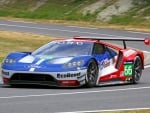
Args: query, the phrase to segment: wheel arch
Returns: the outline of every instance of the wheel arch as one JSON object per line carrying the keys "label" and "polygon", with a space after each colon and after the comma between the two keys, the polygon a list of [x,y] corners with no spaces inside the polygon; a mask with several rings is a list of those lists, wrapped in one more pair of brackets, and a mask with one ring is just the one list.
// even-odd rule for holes
{"label": "wheel arch", "polygon": [[96,63],[98,67],[99,70],[99,65],[96,59],[94,58],[90,58],[88,63],[92,60],[94,60]]}
{"label": "wheel arch", "polygon": [[95,58],[91,58],[90,60],[94,60],[98,66],[98,63],[96,59]]}
{"label": "wheel arch", "polygon": [[135,59],[137,55],[138,56],[139,56],[142,62],[142,69],[144,69],[144,56],[143,52],[135,50],[129,49],[121,52],[123,52],[123,55],[125,59],[125,61],[131,61]]}
{"label": "wheel arch", "polygon": [[138,54],[135,56],[139,56],[142,62],[142,69],[144,69],[144,56],[140,54]]}

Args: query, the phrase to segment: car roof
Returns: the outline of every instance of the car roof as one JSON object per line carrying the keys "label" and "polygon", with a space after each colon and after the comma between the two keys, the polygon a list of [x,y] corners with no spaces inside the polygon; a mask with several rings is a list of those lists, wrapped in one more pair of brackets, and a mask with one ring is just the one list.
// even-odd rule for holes
{"label": "car roof", "polygon": [[73,41],[77,42],[75,41],[82,42],[90,42],[88,43],[92,42],[90,43],[98,42],[96,40],[92,40],[82,39],[57,39],[57,41]]}
{"label": "car roof", "polygon": [[58,39],[58,41],[69,41],[82,42],[96,43],[102,44],[115,49],[118,50],[124,49],[123,48],[119,46],[112,43],[109,43],[105,41],[102,41],[94,39],[77,39],[73,38],[71,39]]}

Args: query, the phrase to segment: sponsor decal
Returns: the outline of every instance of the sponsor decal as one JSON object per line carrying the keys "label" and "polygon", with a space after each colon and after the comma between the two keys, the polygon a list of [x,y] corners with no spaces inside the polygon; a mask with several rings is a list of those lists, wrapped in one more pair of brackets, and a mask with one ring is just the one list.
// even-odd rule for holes
{"label": "sponsor decal", "polygon": [[110,60],[106,59],[105,59],[101,61],[100,64],[100,69],[106,68],[106,67],[110,66]]}
{"label": "sponsor decal", "polygon": [[69,41],[60,41],[59,43],[59,41],[55,43],[59,44],[63,44],[74,45],[83,45],[83,42],[79,42]]}
{"label": "sponsor decal", "polygon": [[34,64],[32,65],[30,65],[29,68],[41,68],[41,66]]}
{"label": "sponsor decal", "polygon": [[80,72],[78,73],[68,73],[62,74],[58,73],[57,76],[57,78],[65,78],[78,77],[82,74]]}
{"label": "sponsor decal", "polygon": [[133,74],[133,63],[131,62],[127,62],[125,63],[124,64],[124,76],[132,76]]}

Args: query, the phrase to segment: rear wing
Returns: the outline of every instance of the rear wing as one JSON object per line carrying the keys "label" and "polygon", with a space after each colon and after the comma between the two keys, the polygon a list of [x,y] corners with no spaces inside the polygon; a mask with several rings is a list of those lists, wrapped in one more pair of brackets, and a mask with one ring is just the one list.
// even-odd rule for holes
{"label": "rear wing", "polygon": [[103,40],[107,40],[112,41],[110,40],[115,41],[122,41],[123,43],[124,49],[128,48],[127,47],[126,45],[126,41],[141,41],[145,43],[145,45],[150,45],[150,38],[144,38],[146,39],[141,38],[143,39],[137,38],[117,38],[103,37],[87,37],[77,36],[72,37],[75,39],[80,39],[84,40],[82,39],[87,40],[97,40],[98,41]]}

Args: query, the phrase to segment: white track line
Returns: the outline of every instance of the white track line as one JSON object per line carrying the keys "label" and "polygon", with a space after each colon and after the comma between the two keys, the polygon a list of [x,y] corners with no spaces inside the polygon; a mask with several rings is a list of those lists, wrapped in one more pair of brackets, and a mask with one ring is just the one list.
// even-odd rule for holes
{"label": "white track line", "polygon": [[97,93],[111,92],[126,91],[132,90],[130,91],[137,90],[150,89],[150,87],[139,87],[135,88],[131,88],[121,89],[105,90],[101,90],[89,91],[75,92],[65,93],[61,93],[47,94],[32,95],[26,95],[18,96],[20,95],[16,96],[8,96],[0,97],[0,99],[6,99],[21,98],[25,98],[34,97],[38,97],[53,96],[60,96],[67,95],[82,94]]}
{"label": "white track line", "polygon": [[9,22],[11,22],[15,23],[13,22],[18,23],[22,23],[29,24],[27,23],[31,24],[29,23],[34,24],[38,24],[35,22],[26,21],[20,20],[9,20]]}
{"label": "white track line", "polygon": [[141,32],[133,31],[129,31],[127,32],[138,34],[150,34],[150,33],[146,32]]}
{"label": "white track line", "polygon": [[149,51],[141,50],[146,53],[150,53]]}
{"label": "white track line", "polygon": [[76,28],[89,29],[98,30],[98,28],[88,27],[75,26],[66,26],[72,28]]}
{"label": "white track line", "polygon": [[[14,20],[9,20],[9,22],[22,23],[27,23],[38,24],[35,22],[24,21]],[[89,27],[84,27],[72,25],[73,26],[69,25],[71,26],[66,26],[69,27],[80,28],[93,29],[100,29],[98,28],[91,27],[93,28]],[[136,33],[141,34],[150,34],[149,32],[145,32],[131,31],[127,31],[131,33],[135,33],[138,34]]]}
{"label": "white track line", "polygon": [[82,33],[94,35],[104,35],[110,37],[114,37],[127,38],[135,38],[133,37],[129,37],[114,35],[104,34],[100,33],[86,32],[77,31],[73,30],[69,30],[59,29],[52,29],[48,28],[36,27],[26,26],[20,25],[16,25],[10,24],[12,25],[8,24],[0,24],[2,26],[16,27],[23,28],[27,28],[36,29],[45,30],[56,31],[67,32],[78,33]]}
{"label": "white track line", "polygon": [[150,108],[130,108],[126,109],[116,109],[104,110],[100,110],[86,111],[81,111],[67,112],[56,112],[59,113],[94,113],[98,112],[96,113],[105,112],[112,112],[125,111],[138,110],[150,110]]}
{"label": "white track line", "polygon": [[145,68],[150,68],[150,65],[146,65],[146,66],[143,67]]}

